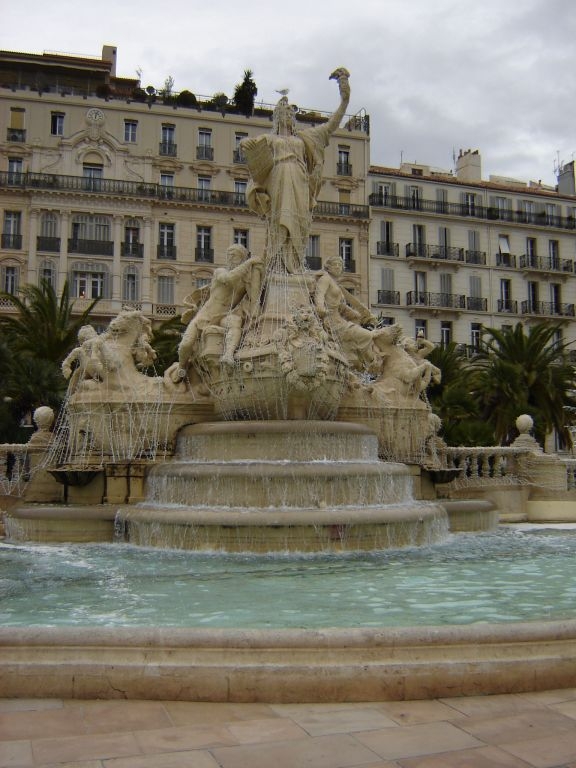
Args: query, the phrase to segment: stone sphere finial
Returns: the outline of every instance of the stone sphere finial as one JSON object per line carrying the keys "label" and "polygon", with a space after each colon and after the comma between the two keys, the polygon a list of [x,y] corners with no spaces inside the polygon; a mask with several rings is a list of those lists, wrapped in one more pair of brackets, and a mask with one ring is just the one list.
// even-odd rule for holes
{"label": "stone sphere finial", "polygon": [[49,431],[54,421],[55,416],[53,409],[47,406],[40,406],[33,412],[33,419],[39,430],[43,432]]}
{"label": "stone sphere finial", "polygon": [[517,418],[515,423],[518,430],[520,434],[528,434],[533,428],[534,424],[533,420],[531,416],[527,414],[522,414]]}

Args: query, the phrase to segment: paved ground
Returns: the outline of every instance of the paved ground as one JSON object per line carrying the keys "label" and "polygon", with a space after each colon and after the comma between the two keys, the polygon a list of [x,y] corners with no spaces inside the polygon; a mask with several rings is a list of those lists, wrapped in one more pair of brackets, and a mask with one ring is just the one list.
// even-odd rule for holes
{"label": "paved ground", "polygon": [[540,693],[443,699],[431,701],[284,705],[129,701],[0,700],[0,767],[5,768],[51,768],[59,765],[68,768],[527,768],[576,768],[576,689]]}

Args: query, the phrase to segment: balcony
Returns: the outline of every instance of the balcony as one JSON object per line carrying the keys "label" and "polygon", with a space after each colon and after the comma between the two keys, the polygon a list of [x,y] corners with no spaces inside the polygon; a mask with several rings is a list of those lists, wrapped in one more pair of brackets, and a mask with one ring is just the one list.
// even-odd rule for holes
{"label": "balcony", "polygon": [[212,146],[202,145],[198,145],[196,149],[196,159],[201,160],[214,161],[214,149]]}
{"label": "balcony", "polygon": [[391,242],[385,241],[378,241],[376,244],[376,255],[382,256],[386,256],[399,257],[399,247],[398,243]]}
{"label": "balcony", "polygon": [[159,142],[159,155],[164,156],[172,157],[176,157],[177,153],[177,144],[169,141]]}
{"label": "balcony", "polygon": [[1,234],[1,247],[5,249],[14,249],[18,250],[22,248],[22,234]]}
{"label": "balcony", "polygon": [[515,268],[517,263],[516,256],[508,253],[502,253],[498,252],[495,256],[496,266],[498,267]]}
{"label": "balcony", "polygon": [[321,257],[317,256],[305,256],[305,267],[310,270],[314,271],[318,271],[322,269],[322,262]]}
{"label": "balcony", "polygon": [[562,259],[558,256],[552,256],[541,258],[533,254],[525,254],[520,257],[520,268],[526,271],[549,272],[574,273],[574,261],[567,259]]}
{"label": "balcony", "polygon": [[90,255],[109,256],[113,256],[114,249],[114,245],[113,241],[105,241],[71,238],[70,238],[68,240],[68,253]]}
{"label": "balcony", "polygon": [[60,250],[60,246],[61,240],[59,237],[55,237],[37,236],[36,247],[37,251],[44,252],[58,253]]}
{"label": "balcony", "polygon": [[488,303],[486,298],[476,297],[466,297],[466,309],[470,311],[482,312],[486,312]]}
{"label": "balcony", "polygon": [[400,306],[400,295],[399,291],[385,290],[377,290],[377,304],[382,305],[391,305]]}
{"label": "balcony", "polygon": [[26,129],[11,128],[7,128],[7,141],[10,142],[25,143],[26,139]]}
{"label": "balcony", "polygon": [[164,260],[176,260],[177,250],[177,246],[170,244],[157,244],[157,258]]}
{"label": "balcony", "polygon": [[121,256],[124,257],[143,258],[143,244],[136,242],[121,242]]}
{"label": "balcony", "polygon": [[352,176],[352,165],[347,162],[338,162],[337,165],[337,175],[342,176]]}
{"label": "balcony", "polygon": [[239,149],[235,149],[233,152],[233,163],[238,164],[244,164],[246,163],[246,159],[244,153]]}
{"label": "balcony", "polygon": [[343,204],[335,202],[319,201],[313,211],[313,216],[333,216],[354,218],[365,219],[369,219],[369,207],[365,205],[349,204]]}
{"label": "balcony", "polygon": [[408,243],[406,246],[406,258],[414,258],[434,260],[464,262],[464,249],[440,245],[428,245],[421,243]]}
{"label": "balcony", "polygon": [[205,263],[214,263],[214,249],[210,248],[198,248],[198,246],[195,250],[195,261]]}
{"label": "balcony", "polygon": [[518,305],[516,300],[506,299],[499,299],[497,303],[497,313],[508,313],[517,314],[518,310]]}
{"label": "balcony", "polygon": [[466,308],[466,297],[463,295],[459,295],[443,293],[433,293],[425,291],[412,291],[407,293],[407,300],[406,302],[408,306],[414,306],[427,307],[441,309],[455,309],[460,310]]}
{"label": "balcony", "polygon": [[525,315],[531,315],[555,317],[575,317],[575,304],[552,302],[534,301],[528,300],[521,303],[521,313]]}
{"label": "balcony", "polygon": [[482,265],[486,265],[486,253],[484,252],[473,250],[465,250],[465,261],[467,264]]}

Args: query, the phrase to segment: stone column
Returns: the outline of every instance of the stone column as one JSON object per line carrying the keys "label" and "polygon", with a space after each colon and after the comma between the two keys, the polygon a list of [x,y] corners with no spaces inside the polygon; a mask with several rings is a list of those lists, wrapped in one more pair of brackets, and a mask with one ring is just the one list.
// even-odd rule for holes
{"label": "stone column", "polygon": [[38,283],[37,247],[38,218],[40,213],[39,209],[32,209],[30,214],[28,253],[27,275],[26,280],[27,283],[37,285]]}
{"label": "stone column", "polygon": [[[58,273],[58,279],[57,288],[58,294],[61,294],[66,280],[68,276],[68,240],[71,235],[70,228],[70,211],[61,211],[60,249]],[[70,284],[69,288],[71,296],[73,286]]]}
{"label": "stone column", "polygon": [[114,312],[120,312],[122,303],[122,289],[121,254],[122,232],[123,216],[117,214],[114,218],[114,233],[113,238],[114,242],[112,274],[112,304]]}
{"label": "stone column", "polygon": [[142,310],[145,315],[151,315],[152,311],[152,278],[151,271],[152,251],[154,247],[152,232],[152,222],[151,218],[147,217],[143,221],[144,236],[143,243],[143,259],[141,277],[141,284],[140,288],[141,292]]}

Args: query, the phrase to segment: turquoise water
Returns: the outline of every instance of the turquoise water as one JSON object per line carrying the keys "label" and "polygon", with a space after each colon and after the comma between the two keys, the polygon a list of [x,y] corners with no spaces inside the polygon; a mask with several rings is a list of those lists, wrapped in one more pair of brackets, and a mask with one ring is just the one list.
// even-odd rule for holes
{"label": "turquoise water", "polygon": [[142,549],[124,545],[0,545],[0,626],[160,626],[226,628],[280,628],[381,627],[527,621],[576,618],[576,529],[555,528],[532,530],[519,527],[485,534],[458,534],[443,543],[425,548],[339,555],[233,555]]}

